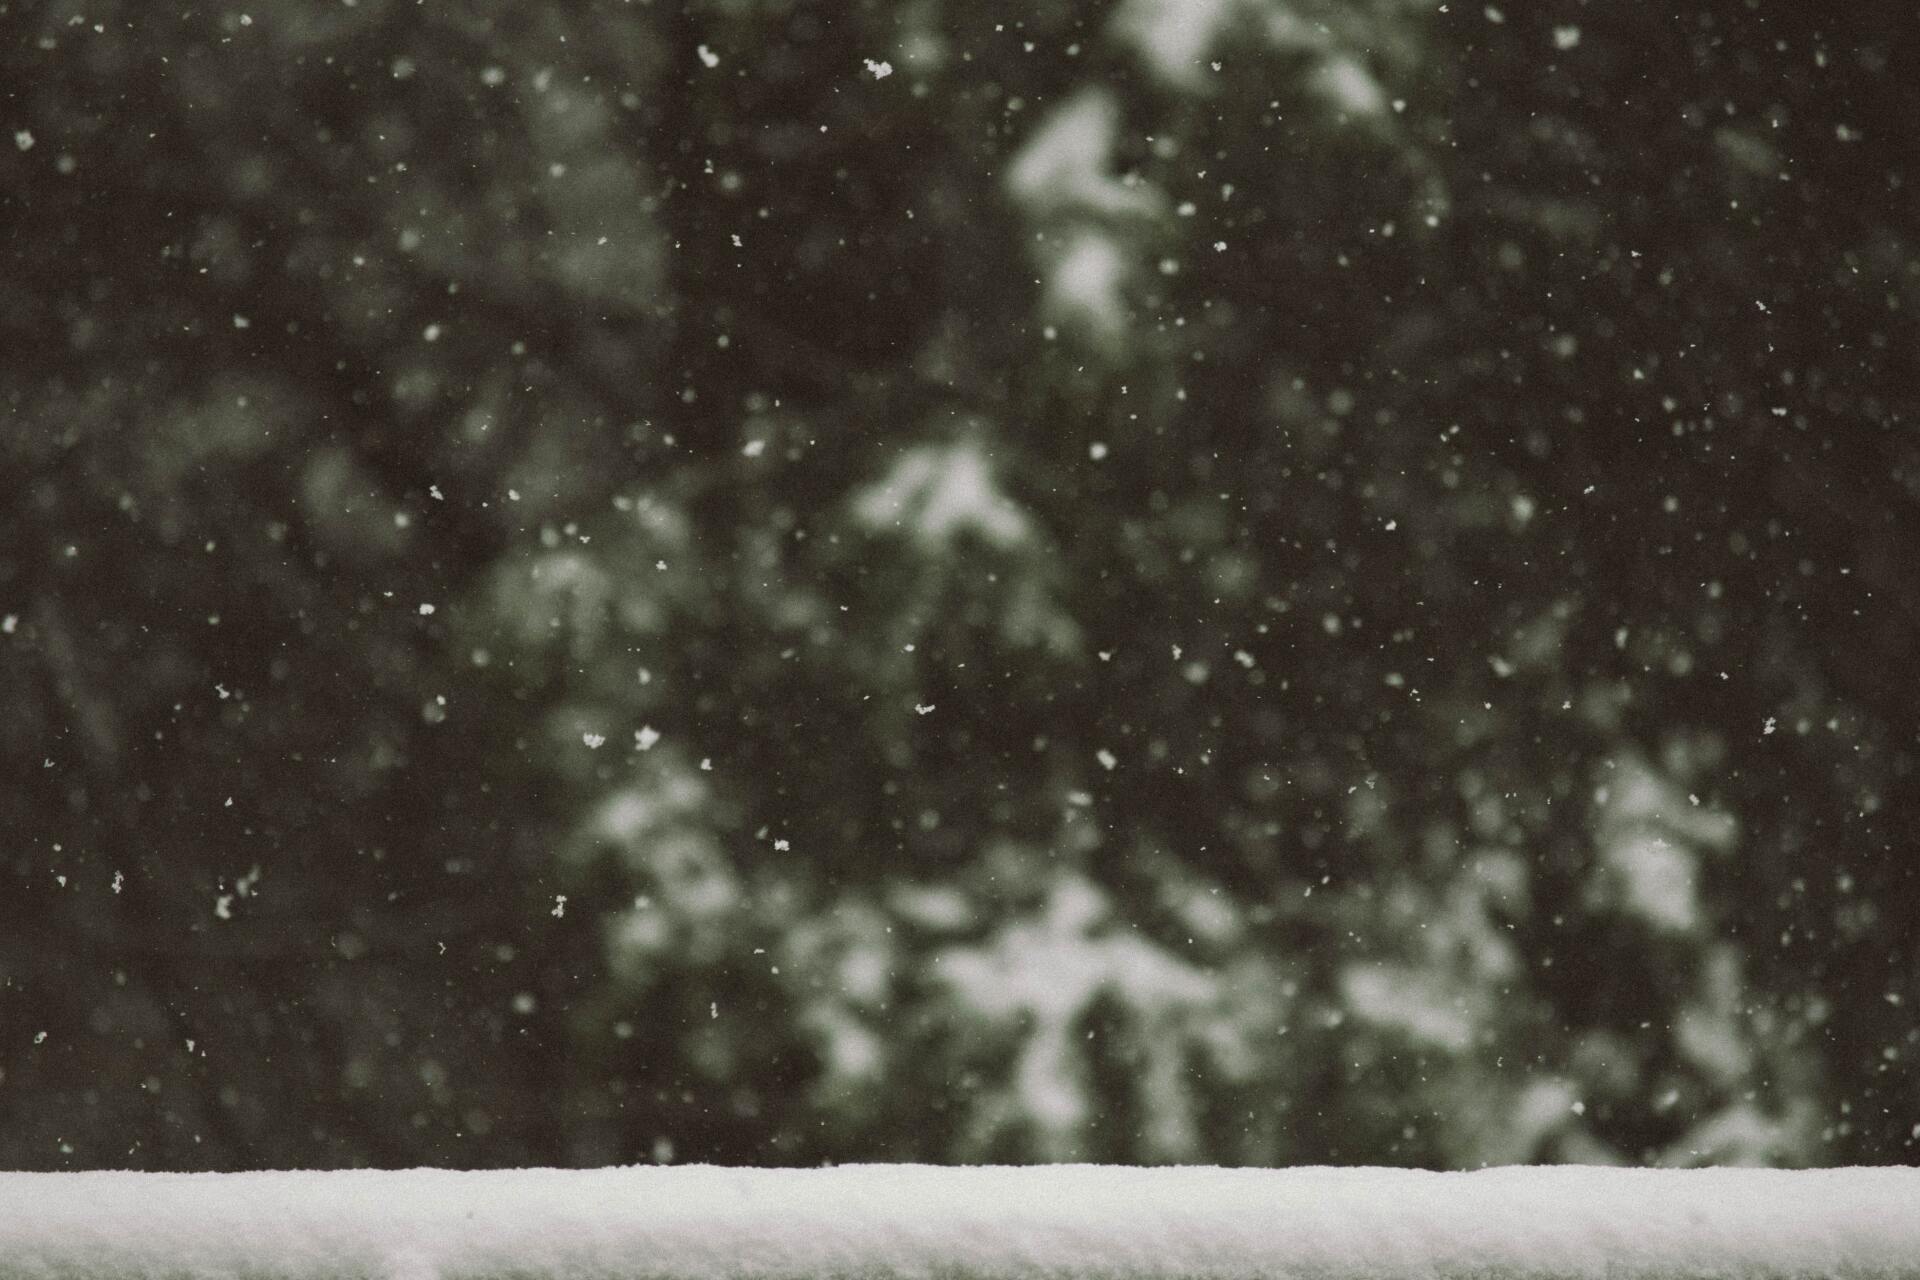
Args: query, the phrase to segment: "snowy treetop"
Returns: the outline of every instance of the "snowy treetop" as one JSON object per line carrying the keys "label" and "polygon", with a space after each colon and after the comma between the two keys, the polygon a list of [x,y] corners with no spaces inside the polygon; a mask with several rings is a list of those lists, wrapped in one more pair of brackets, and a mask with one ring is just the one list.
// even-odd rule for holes
{"label": "snowy treetop", "polygon": [[824,1277],[1091,1280],[1237,1278],[1283,1280],[1713,1277],[1726,1280],[1913,1276],[1920,1267],[1920,1170],[1887,1168],[1813,1171],[1506,1168],[1461,1174],[1379,1169],[1240,1170],[1197,1168],[853,1166],[820,1170],[753,1170],[704,1167],[462,1172],[431,1170],[216,1174],[0,1174],[0,1271],[10,1280],[163,1276],[425,1280],[486,1277],[819,1280]]}

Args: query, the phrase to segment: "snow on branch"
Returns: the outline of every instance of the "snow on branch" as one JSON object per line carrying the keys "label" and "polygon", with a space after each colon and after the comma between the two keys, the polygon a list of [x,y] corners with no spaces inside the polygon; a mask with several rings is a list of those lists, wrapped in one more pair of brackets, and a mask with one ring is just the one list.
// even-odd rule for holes
{"label": "snow on branch", "polygon": [[266,1280],[475,1280],[507,1276],[546,1280],[1134,1280],[1441,1280],[1821,1277],[1827,1280],[1920,1276],[1920,1168],[1808,1171],[1509,1168],[1462,1174],[1372,1169],[1229,1170],[1194,1168],[857,1166],[822,1170],[661,1169],[153,1174],[0,1174],[0,1274],[8,1279],[178,1277]]}

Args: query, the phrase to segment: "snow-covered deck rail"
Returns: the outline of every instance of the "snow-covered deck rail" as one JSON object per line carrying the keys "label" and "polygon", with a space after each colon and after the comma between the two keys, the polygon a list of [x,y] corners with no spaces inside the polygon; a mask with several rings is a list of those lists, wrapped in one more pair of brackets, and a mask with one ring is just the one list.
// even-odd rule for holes
{"label": "snow-covered deck rail", "polygon": [[1920,1169],[1650,1171],[1582,1168],[1518,1168],[1454,1174],[1362,1169],[1239,1170],[1078,1167],[950,1169],[915,1166],[868,1166],[818,1170],[661,1169],[210,1174],[0,1174],[0,1278],[201,1277],[404,1280],[721,1280],[1404,1280],[1774,1278],[1920,1277]]}

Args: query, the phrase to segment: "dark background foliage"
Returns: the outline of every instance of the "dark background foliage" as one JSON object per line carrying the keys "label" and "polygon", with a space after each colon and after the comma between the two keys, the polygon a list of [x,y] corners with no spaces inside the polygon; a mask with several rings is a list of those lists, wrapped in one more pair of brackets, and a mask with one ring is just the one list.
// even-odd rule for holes
{"label": "dark background foliage", "polygon": [[1115,4],[269,0],[244,8],[10,0],[0,20],[0,1163],[32,1169],[1076,1159],[1242,1163],[1910,1162],[1920,1134],[1916,734],[1920,732],[1919,24],[1898,4],[1438,5],[1389,0],[1128,0]]}

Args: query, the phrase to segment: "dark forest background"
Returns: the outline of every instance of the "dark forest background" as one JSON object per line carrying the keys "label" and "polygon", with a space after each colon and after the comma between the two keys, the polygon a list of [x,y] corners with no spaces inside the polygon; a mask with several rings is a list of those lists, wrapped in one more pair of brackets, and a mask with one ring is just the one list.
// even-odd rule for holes
{"label": "dark forest background", "polygon": [[1911,1163],[1920,1140],[1920,774],[1920,23],[1909,4],[1233,0],[575,3],[15,0],[0,4],[0,1164],[24,1168],[982,1161]]}

